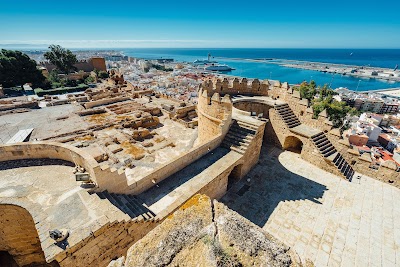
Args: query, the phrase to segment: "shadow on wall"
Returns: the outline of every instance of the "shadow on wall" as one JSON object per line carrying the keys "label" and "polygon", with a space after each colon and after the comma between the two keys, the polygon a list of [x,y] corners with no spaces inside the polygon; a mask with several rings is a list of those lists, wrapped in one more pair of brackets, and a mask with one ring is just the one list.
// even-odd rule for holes
{"label": "shadow on wall", "polygon": [[201,173],[212,165],[217,161],[230,152],[231,151],[225,148],[219,147],[218,148],[208,153],[196,161],[190,164],[181,170],[177,172],[172,175],[138,196],[148,207],[153,204],[179,187],[197,175],[201,174]]}
{"label": "shadow on wall", "polygon": [[265,225],[272,213],[280,202],[287,201],[309,200],[317,204],[322,204],[319,200],[327,189],[325,185],[320,184],[298,175],[289,171],[279,162],[278,158],[282,151],[275,147],[269,146],[263,146],[260,157],[260,162],[241,181],[232,186],[228,192],[220,201],[244,217],[261,227]]}
{"label": "shadow on wall", "polygon": [[19,168],[25,167],[40,166],[55,165],[66,166],[75,167],[75,164],[71,162],[57,159],[49,159],[43,158],[45,159],[30,159],[16,160],[6,161],[0,162],[0,170],[14,169]]}

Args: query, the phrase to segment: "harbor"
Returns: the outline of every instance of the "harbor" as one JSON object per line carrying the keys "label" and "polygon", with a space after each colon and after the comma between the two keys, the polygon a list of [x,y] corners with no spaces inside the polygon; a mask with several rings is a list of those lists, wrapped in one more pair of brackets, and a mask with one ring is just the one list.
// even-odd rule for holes
{"label": "harbor", "polygon": [[[363,51],[355,51],[357,58],[354,56],[350,58],[348,53],[341,56],[336,54],[345,54],[341,51],[333,50],[326,50],[322,51],[319,58],[311,56],[295,56],[300,59],[291,59],[297,53],[304,53],[304,50],[293,50],[290,55],[287,50],[267,49],[263,50],[239,49],[172,49],[124,49],[122,53],[129,57],[152,59],[161,58],[173,58],[176,63],[181,63],[192,64],[196,60],[200,61],[207,60],[207,55],[209,52],[212,56],[209,61],[215,61],[219,64],[227,65],[233,70],[223,73],[232,76],[258,78],[256,79],[283,80],[287,81],[291,84],[298,84],[304,81],[314,80],[319,85],[325,84],[334,89],[342,87],[359,92],[384,89],[396,88],[400,88],[400,81],[391,80],[387,81],[386,77],[376,76],[369,77],[361,74],[361,70],[357,73],[353,73],[342,75],[343,70],[347,68],[362,68],[369,64],[374,65],[374,69],[378,71],[392,71],[399,60],[395,59],[389,61],[377,54],[372,59],[367,55],[363,57],[359,56]],[[319,63],[322,67],[328,65],[331,69],[340,67],[341,69],[334,72],[321,71],[317,66]],[[288,64],[297,65],[297,68],[286,66]],[[336,61],[328,55],[335,54]],[[331,63],[324,63],[318,62],[319,60]],[[312,69],[309,64],[314,64]],[[393,69],[388,67],[393,65]]]}

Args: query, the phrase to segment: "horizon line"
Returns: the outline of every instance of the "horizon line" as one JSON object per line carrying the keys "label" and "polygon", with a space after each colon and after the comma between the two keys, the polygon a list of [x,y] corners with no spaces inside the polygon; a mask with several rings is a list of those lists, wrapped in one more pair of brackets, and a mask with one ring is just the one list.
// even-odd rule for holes
{"label": "horizon line", "polygon": [[[102,50],[117,49],[119,50],[124,49],[311,49],[331,49],[344,50],[348,49],[367,50],[400,50],[400,47],[299,47],[282,47],[270,46],[272,47],[264,46],[254,46],[242,47],[236,46],[216,47],[212,46],[208,47],[190,47],[168,46],[156,46],[158,47],[151,46],[147,46],[133,47],[135,46],[127,47],[112,47],[114,46],[106,47],[84,46],[69,46],[59,45],[68,49],[104,49]],[[27,49],[48,49],[48,46],[52,45],[57,43],[47,44],[28,44],[30,43],[22,44],[4,44],[0,43],[0,49],[20,48]]]}

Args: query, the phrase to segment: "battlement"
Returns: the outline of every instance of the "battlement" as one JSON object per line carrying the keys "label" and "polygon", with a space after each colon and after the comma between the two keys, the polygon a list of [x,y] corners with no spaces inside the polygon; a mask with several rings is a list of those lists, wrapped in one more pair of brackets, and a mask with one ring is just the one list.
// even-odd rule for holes
{"label": "battlement", "polygon": [[209,80],[206,81],[199,87],[210,92],[214,92],[222,94],[228,94],[235,95],[233,94],[253,95],[257,95],[268,96],[268,91],[271,83],[267,80],[261,81],[257,79],[248,80],[247,78],[243,78],[240,80],[237,78],[232,79],[224,78],[223,80],[219,79]]}
{"label": "battlement", "polygon": [[216,93],[219,95],[237,95],[260,96],[268,96],[276,100],[280,100],[288,103],[291,108],[299,118],[301,122],[312,127],[314,127],[324,131],[332,129],[332,122],[330,121],[325,113],[321,113],[317,119],[313,118],[313,111],[308,100],[306,99],[302,99],[299,91],[295,90],[286,82],[266,80],[262,81],[257,79],[237,78],[225,78],[223,79],[212,79],[204,81],[200,86],[200,91],[202,92],[207,91],[207,97],[209,98]]}

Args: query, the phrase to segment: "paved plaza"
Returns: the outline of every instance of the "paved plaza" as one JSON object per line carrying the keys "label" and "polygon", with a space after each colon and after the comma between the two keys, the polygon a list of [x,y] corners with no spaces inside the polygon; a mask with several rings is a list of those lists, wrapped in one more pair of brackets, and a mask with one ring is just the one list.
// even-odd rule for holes
{"label": "paved plaza", "polygon": [[259,164],[239,183],[234,185],[222,199],[227,206],[261,227],[289,246],[294,247],[304,262],[307,258],[314,262],[316,266],[400,266],[400,190],[396,188],[366,176],[357,179],[357,174],[351,183],[332,174],[326,172],[301,159],[298,154],[277,149],[273,147],[264,147],[262,153]]}

